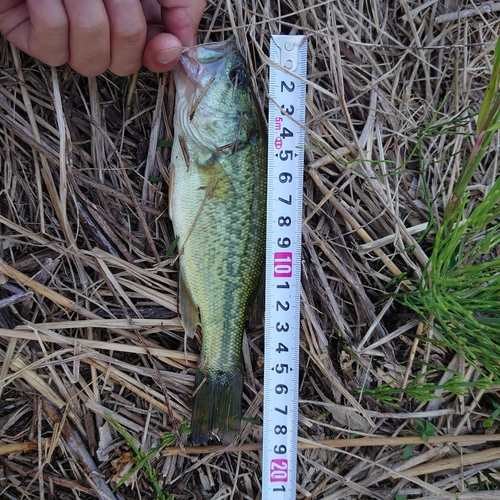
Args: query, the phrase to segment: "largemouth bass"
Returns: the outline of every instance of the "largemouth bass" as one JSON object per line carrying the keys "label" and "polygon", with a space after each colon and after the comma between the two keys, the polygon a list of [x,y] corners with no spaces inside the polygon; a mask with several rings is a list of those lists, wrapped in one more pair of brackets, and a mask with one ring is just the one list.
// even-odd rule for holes
{"label": "largemouth bass", "polygon": [[175,132],[172,153],[172,176],[170,184],[170,213],[179,247],[179,307],[184,328],[189,336],[193,336],[199,323],[202,331],[202,348],[196,374],[192,419],[192,440],[195,445],[206,444],[213,431],[223,443],[230,443],[239,433],[243,384],[242,338],[247,310],[262,275],[265,249],[266,149],[266,131],[252,90],[246,65],[233,40],[196,47],[184,52],[174,74],[177,94],[174,121]]}

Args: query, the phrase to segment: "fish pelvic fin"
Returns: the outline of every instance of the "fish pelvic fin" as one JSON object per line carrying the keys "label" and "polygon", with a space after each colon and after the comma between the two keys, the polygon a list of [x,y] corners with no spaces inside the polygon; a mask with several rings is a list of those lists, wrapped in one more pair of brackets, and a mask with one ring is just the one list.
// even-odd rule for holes
{"label": "fish pelvic fin", "polygon": [[236,370],[232,373],[217,371],[210,373],[198,368],[195,379],[195,390],[191,426],[192,441],[195,446],[207,444],[213,432],[223,444],[229,444],[239,435],[241,418],[241,404],[243,385],[243,374],[241,370]]}
{"label": "fish pelvic fin", "polygon": [[181,319],[182,324],[188,337],[191,338],[195,337],[196,329],[200,321],[199,316],[198,309],[186,284],[181,272],[180,271],[178,282],[178,296]]}

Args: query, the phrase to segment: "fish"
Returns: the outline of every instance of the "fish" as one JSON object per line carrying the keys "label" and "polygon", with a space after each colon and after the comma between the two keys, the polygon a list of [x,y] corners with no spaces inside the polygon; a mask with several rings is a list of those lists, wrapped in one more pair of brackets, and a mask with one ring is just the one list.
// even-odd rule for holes
{"label": "fish", "polygon": [[200,358],[196,369],[191,426],[191,438],[194,445],[205,445],[213,435],[224,444],[229,444],[239,435],[242,410],[242,397],[244,378],[242,343],[246,317],[262,281],[265,255],[266,175],[267,128],[262,118],[247,66],[233,38],[225,41],[201,45],[184,51],[174,72],[176,91],[169,202],[170,214],[177,243],[179,258],[178,299],[181,320],[187,335],[192,338],[200,325],[202,336]]}

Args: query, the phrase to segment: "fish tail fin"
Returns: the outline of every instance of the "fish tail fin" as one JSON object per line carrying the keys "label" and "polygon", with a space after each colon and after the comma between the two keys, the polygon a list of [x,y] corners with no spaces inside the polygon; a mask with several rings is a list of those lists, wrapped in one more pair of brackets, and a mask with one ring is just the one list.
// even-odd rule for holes
{"label": "fish tail fin", "polygon": [[230,444],[239,433],[241,417],[241,404],[243,385],[243,374],[241,370],[230,373],[218,371],[212,374],[197,368],[195,380],[195,390],[191,426],[191,434],[194,445],[201,445],[206,444],[211,436],[213,430],[223,444]]}

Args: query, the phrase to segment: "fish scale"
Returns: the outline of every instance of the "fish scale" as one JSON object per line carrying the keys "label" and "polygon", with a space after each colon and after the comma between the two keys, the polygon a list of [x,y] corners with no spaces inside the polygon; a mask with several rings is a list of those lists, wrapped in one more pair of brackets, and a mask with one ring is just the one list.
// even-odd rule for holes
{"label": "fish scale", "polygon": [[234,40],[192,48],[181,56],[180,64],[174,73],[177,91],[174,125],[175,130],[172,154],[172,177],[170,185],[170,211],[179,250],[179,303],[182,321],[188,335],[194,335],[197,325],[201,323],[202,345],[195,381],[192,423],[192,439],[194,444],[206,444],[213,431],[223,443],[230,443],[239,433],[243,382],[243,368],[241,346],[245,321],[250,299],[254,295],[263,271],[265,247],[266,161],[266,129],[261,119],[242,56],[238,53]]}

